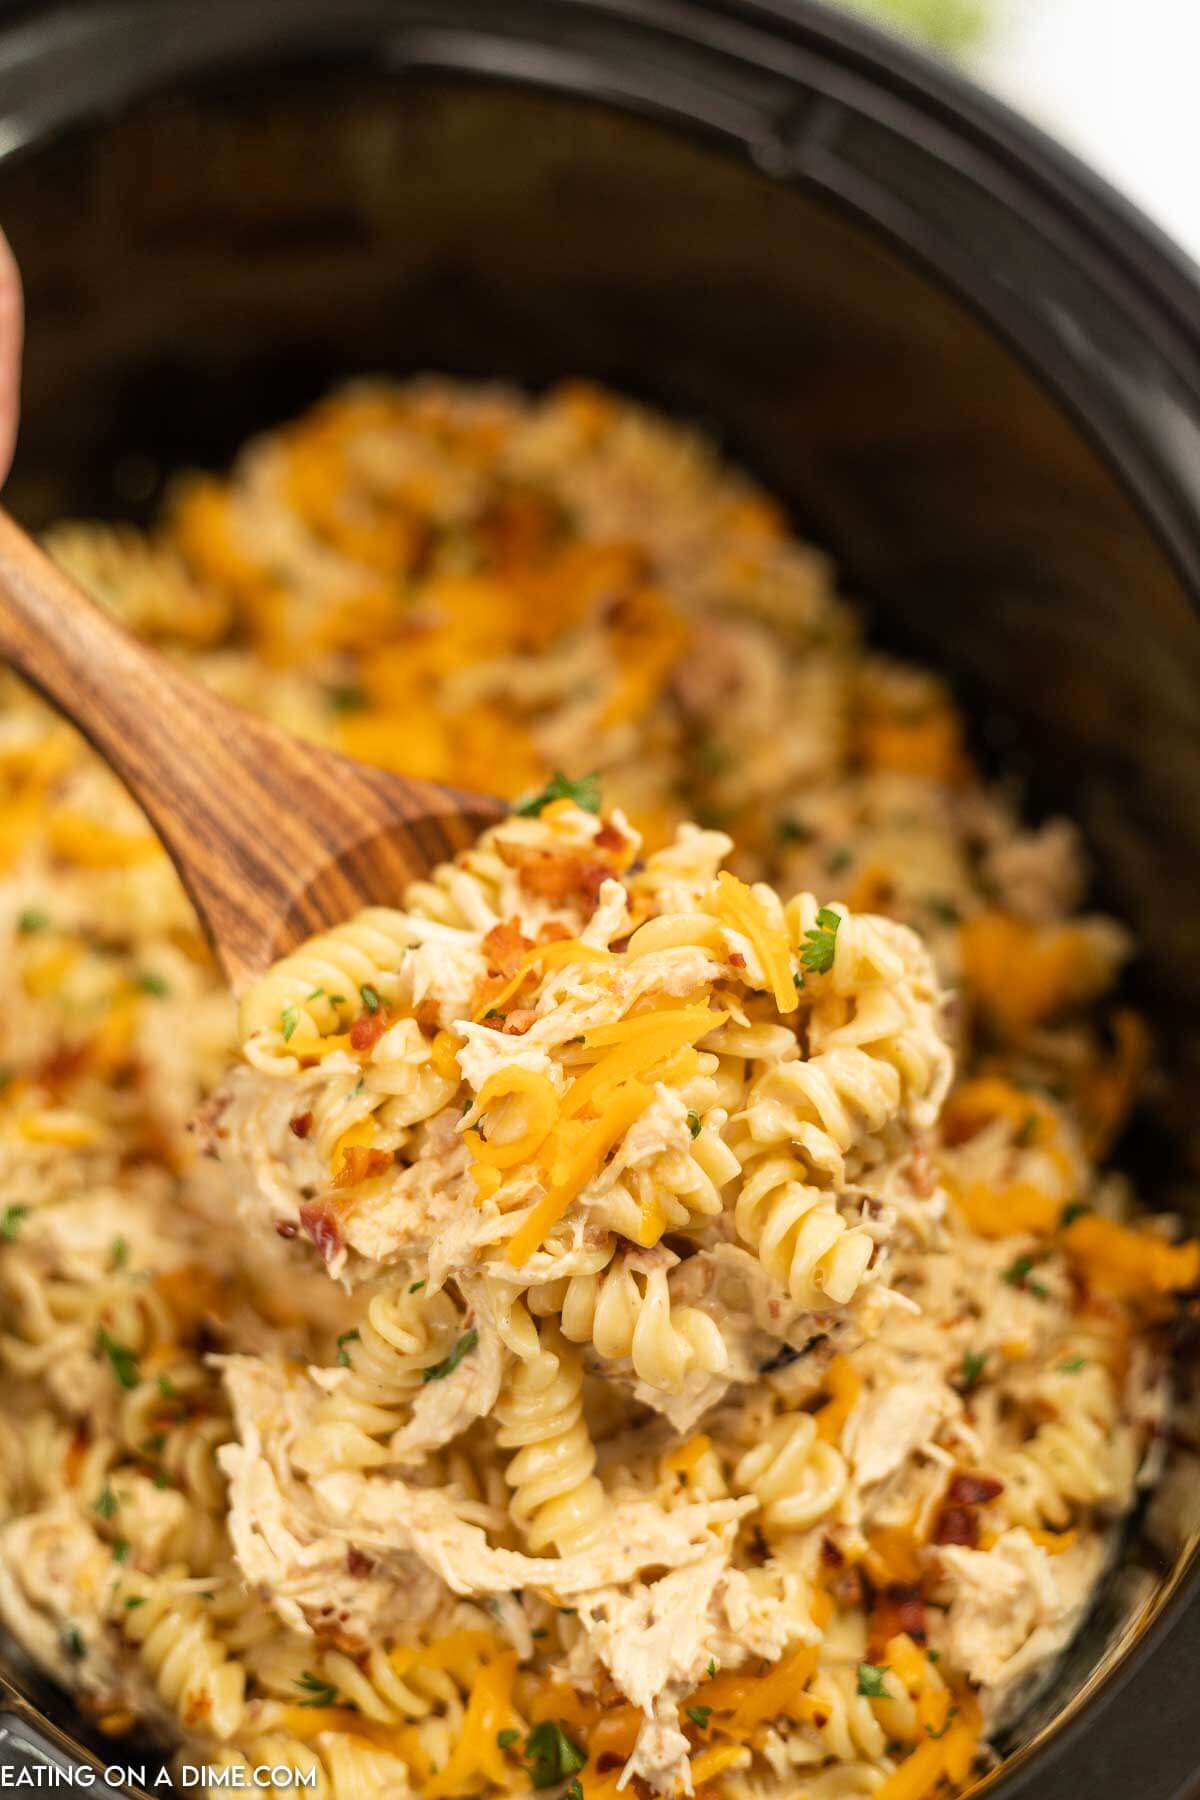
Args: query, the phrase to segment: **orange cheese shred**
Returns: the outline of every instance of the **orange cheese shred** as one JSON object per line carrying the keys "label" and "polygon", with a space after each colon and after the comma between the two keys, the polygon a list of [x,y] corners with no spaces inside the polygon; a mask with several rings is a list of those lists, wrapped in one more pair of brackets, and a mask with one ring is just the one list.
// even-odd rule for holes
{"label": "orange cheese shred", "polygon": [[772,921],[765,906],[754,890],[725,870],[717,878],[717,914],[722,921],[748,939],[759,961],[767,988],[771,991],[777,1008],[782,1015],[797,1010],[799,999],[794,979],[790,945],[783,925]]}
{"label": "orange cheese shred", "polygon": [[629,1081],[617,1090],[599,1118],[568,1133],[562,1125],[553,1133],[543,1154],[550,1185],[541,1199],[536,1203],[508,1244],[506,1255],[511,1265],[520,1267],[539,1248],[552,1226],[564,1215],[581,1189],[598,1173],[606,1157],[626,1131],[652,1102],[653,1091],[640,1081]]}

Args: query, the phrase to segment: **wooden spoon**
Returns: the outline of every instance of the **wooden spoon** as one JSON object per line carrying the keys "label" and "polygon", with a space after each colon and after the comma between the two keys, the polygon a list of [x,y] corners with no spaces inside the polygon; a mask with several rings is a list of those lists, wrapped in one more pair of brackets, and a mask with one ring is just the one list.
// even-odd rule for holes
{"label": "wooden spoon", "polygon": [[145,647],[92,601],[0,509],[0,654],[84,732],[142,807],[173,859],[236,993],[242,992],[271,962],[306,936],[343,920],[366,903],[398,903],[403,886],[467,845],[506,810],[499,800],[385,772],[307,744],[238,709],[179,672],[171,662]]}

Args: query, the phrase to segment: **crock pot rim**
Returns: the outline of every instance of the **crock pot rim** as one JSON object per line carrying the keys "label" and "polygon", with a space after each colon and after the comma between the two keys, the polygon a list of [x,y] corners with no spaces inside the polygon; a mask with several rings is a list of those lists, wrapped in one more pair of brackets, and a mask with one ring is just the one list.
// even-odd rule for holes
{"label": "crock pot rim", "polygon": [[[1134,206],[1045,133],[939,59],[860,18],[832,10],[819,0],[503,0],[349,0],[172,0],[68,0],[0,31],[0,163],[31,149],[67,125],[84,122],[184,75],[202,78],[225,66],[357,50],[409,73],[497,81],[600,103],[733,144],[770,178],[806,188],[881,234],[900,255],[925,270],[1010,349],[1071,418],[1147,521],[1196,605],[1200,597],[1200,271]],[[921,215],[927,194],[887,159],[868,169],[850,165],[845,131],[831,147],[829,117],[836,110],[843,126],[891,134],[896,143],[928,157],[939,174],[970,183],[975,203],[1021,227],[1027,263],[1008,281],[942,220]],[[1141,366],[1119,381],[1110,342],[1113,331],[1137,352]],[[797,99],[818,70],[823,78],[821,115]],[[1074,308],[1053,293],[1055,278],[1075,279]],[[648,59],[643,67],[628,54],[636,39]]]}

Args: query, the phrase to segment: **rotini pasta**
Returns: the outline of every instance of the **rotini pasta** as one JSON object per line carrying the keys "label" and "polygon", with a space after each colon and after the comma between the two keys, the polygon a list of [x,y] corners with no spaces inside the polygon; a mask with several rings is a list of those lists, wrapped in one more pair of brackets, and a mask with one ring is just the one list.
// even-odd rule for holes
{"label": "rotini pasta", "polygon": [[345,1370],[318,1406],[313,1422],[297,1439],[292,1453],[296,1466],[310,1476],[344,1468],[375,1468],[392,1460],[392,1440],[408,1418],[413,1395],[421,1387],[426,1371],[438,1364],[451,1349],[461,1326],[460,1314],[448,1296],[411,1292],[413,1284],[406,1279],[388,1284],[369,1298],[359,1323],[339,1340],[338,1359]]}
{"label": "rotini pasta", "polygon": [[635,1376],[651,1388],[667,1392],[677,1391],[692,1370],[718,1376],[727,1368],[728,1356],[716,1321],[696,1308],[671,1305],[667,1267],[647,1256],[622,1255],[597,1274],[580,1274],[530,1290],[530,1310],[537,1316],[558,1316],[564,1337],[573,1343],[590,1343],[604,1359],[630,1359]]}
{"label": "rotini pasta", "polygon": [[0,1124],[0,1623],[114,1735],[144,1724],[195,1766],[312,1785],[330,1800],[479,1800],[543,1790],[577,1800],[698,1792],[718,1800],[947,1800],[970,1784],[990,1724],[1065,1645],[1096,1588],[1111,1528],[1152,1473],[1168,1405],[1159,1327],[1200,1273],[1200,1250],[1139,1224],[1129,1184],[1095,1167],[1132,1107],[1149,1048],[1141,1021],[1103,998],[1129,943],[1112,921],[1077,916],[1085,872],[1071,826],[1022,827],[1009,792],[981,780],[944,682],[864,651],[822,556],[791,539],[777,507],[700,439],[582,382],[530,400],[498,387],[360,384],[248,447],[230,478],[181,483],[157,529],[57,527],[53,552],[122,616],[239,703],[378,765],[513,797],[513,812],[452,863],[285,958],[243,999],[239,1061],[234,1014],[167,858],[133,805],[75,735],[11,681],[0,692],[0,940],[5,964]]}
{"label": "rotini pasta", "polygon": [[753,1493],[760,1503],[762,1526],[769,1532],[803,1531],[833,1511],[847,1484],[846,1463],[836,1447],[818,1440],[815,1420],[808,1414],[785,1415],[772,1421],[767,1436],[739,1459],[732,1474],[735,1491]]}
{"label": "rotini pasta", "polygon": [[581,1373],[572,1350],[548,1328],[543,1327],[538,1355],[517,1362],[497,1404],[499,1448],[513,1453],[505,1472],[513,1493],[513,1515],[535,1553],[551,1544],[561,1552],[589,1548],[604,1528],[606,1513],[603,1491],[594,1474],[595,1454],[583,1417]]}
{"label": "rotini pasta", "polygon": [[225,1741],[234,1735],[242,1719],[244,1699],[244,1671],[238,1662],[230,1658],[209,1624],[202,1583],[187,1578],[187,1571],[167,1569],[151,1580],[130,1569],[119,1574],[112,1591],[110,1615],[128,1642],[135,1647],[162,1703],[171,1710],[182,1728]]}

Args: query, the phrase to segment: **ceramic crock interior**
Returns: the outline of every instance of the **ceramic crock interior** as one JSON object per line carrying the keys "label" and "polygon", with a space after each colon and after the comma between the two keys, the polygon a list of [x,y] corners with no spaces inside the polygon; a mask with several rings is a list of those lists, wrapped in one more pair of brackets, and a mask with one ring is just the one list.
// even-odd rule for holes
{"label": "ceramic crock interior", "polygon": [[[1186,1174],[1197,1162],[1189,1135],[1200,934],[1190,902],[1200,864],[1200,623],[1147,527],[1074,423],[980,322],[861,227],[694,140],[595,104],[448,78],[407,80],[326,65],[175,87],[0,167],[0,211],[26,275],[30,321],[23,438],[8,502],[33,527],[66,513],[145,518],[175,468],[224,462],[247,435],[298,410],[341,375],[433,369],[538,384],[581,371],[704,423],[791,506],[797,525],[831,550],[880,639],[949,671],[976,712],[979,752],[1024,775],[1035,808],[1060,803],[1082,822],[1097,852],[1100,897],[1135,925],[1146,951],[1134,980],[1169,1043],[1173,1071],[1157,1118],[1126,1147],[1154,1200],[1186,1204]],[[1186,1471],[1177,1469],[1055,1682],[1012,1734],[1024,1746],[1129,1643],[1190,1547]],[[75,1731],[72,1711],[26,1676],[38,1703]]]}

